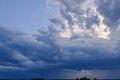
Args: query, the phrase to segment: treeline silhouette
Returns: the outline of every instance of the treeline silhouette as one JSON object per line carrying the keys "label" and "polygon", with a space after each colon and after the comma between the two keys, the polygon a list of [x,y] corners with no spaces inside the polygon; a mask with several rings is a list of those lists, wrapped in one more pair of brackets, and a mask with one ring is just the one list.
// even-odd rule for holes
{"label": "treeline silhouette", "polygon": [[[81,78],[76,78],[76,80],[90,80],[92,79],[88,78],[86,76]],[[93,80],[97,80],[95,77]]]}
{"label": "treeline silhouette", "polygon": [[46,79],[40,78],[33,78],[30,80],[44,80]]}

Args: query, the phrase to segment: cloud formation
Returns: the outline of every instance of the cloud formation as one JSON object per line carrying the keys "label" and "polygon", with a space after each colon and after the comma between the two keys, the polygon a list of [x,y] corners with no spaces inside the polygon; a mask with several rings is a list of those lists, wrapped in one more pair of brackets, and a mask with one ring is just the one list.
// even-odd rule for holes
{"label": "cloud formation", "polygon": [[[56,3],[59,7],[59,14],[53,18],[50,19],[51,23],[51,25],[47,26],[45,30],[39,30],[39,34],[32,35],[30,34],[23,33],[17,32],[13,32],[5,29],[1,27],[0,30],[0,66],[2,69],[1,68],[0,72],[7,72],[3,70],[7,69],[9,73],[11,70],[16,73],[16,71],[20,72],[19,74],[24,73],[21,71],[24,71],[27,76],[33,75],[37,75],[46,76],[50,73],[57,74],[57,71],[60,71],[63,75],[63,72],[68,72],[72,70],[76,72],[85,69],[89,70],[92,69],[102,69],[120,69],[120,61],[119,63],[120,57],[119,48],[120,40],[119,36],[120,32],[119,19],[119,15],[115,15],[117,14],[116,10],[120,6],[116,4],[118,4],[118,0],[111,0],[111,2],[107,0],[102,0],[104,1],[99,2],[99,0],[57,0]],[[105,7],[106,5],[104,4],[108,4],[112,7]],[[111,15],[106,14],[110,14],[105,11],[107,10],[110,11]],[[117,18],[113,18],[114,20],[112,25],[112,17],[116,17]]]}

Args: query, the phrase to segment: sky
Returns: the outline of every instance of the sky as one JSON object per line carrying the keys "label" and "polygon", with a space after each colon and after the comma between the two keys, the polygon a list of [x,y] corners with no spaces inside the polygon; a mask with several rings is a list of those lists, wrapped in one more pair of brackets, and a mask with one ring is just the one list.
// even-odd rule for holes
{"label": "sky", "polygon": [[119,36],[120,32],[120,0],[0,0],[0,78],[25,79],[29,79],[35,77],[41,77],[47,79],[60,78],[64,78],[66,79],[86,76],[90,78],[94,78],[95,77],[99,79],[120,79],[120,40]]}
{"label": "sky", "polygon": [[48,17],[46,9],[47,9],[46,2],[46,0],[34,0],[36,1],[32,0],[10,0],[12,1],[8,0],[1,0],[0,5],[0,26],[5,26],[3,27],[7,28],[11,30],[15,30],[29,33],[36,33],[36,29],[39,29],[41,25],[41,27],[47,26],[46,25],[48,21],[48,18],[46,17]]}

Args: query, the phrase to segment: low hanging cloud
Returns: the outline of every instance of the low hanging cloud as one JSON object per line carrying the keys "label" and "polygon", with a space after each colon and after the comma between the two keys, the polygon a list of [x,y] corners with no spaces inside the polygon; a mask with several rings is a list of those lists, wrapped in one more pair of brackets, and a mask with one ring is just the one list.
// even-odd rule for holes
{"label": "low hanging cloud", "polygon": [[[119,63],[120,57],[119,48],[120,40],[119,36],[120,32],[119,19],[119,15],[115,16],[116,17],[112,25],[112,19],[113,15],[118,14],[114,12],[113,13],[114,9],[119,8],[119,5],[114,4],[118,4],[118,0],[112,0],[108,2],[108,0],[104,0],[100,2],[97,0],[56,0],[55,4],[59,5],[59,14],[53,18],[50,19],[51,23],[51,25],[46,27],[46,30],[39,30],[39,34],[32,34],[34,35],[23,33],[17,32],[13,32],[5,29],[1,27],[0,30],[0,67],[4,68],[5,70],[7,67],[8,71],[9,71],[14,69],[20,71],[26,71],[26,73],[32,73],[42,75],[43,72],[45,77],[46,75],[50,73],[57,74],[54,72],[60,71],[67,72],[66,69],[68,70],[68,72],[72,70],[78,72],[81,70],[86,69],[86,70],[95,69],[101,70],[104,69],[120,69],[120,61]],[[108,13],[103,11],[106,10],[110,11],[112,15],[107,15]],[[106,7],[102,4],[106,4],[107,3],[112,7]],[[29,77],[34,74],[27,74]],[[105,7],[104,9],[101,7]],[[112,10],[109,9],[111,8]]]}

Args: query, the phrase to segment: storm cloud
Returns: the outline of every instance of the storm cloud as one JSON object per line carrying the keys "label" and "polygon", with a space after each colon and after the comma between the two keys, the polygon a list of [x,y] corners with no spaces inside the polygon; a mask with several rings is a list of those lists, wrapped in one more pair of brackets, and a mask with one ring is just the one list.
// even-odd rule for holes
{"label": "storm cloud", "polygon": [[[51,25],[47,26],[45,30],[40,29],[39,31],[38,29],[39,34],[30,34],[19,32],[14,32],[6,29],[2,27],[0,27],[0,68],[1,75],[5,75],[1,73],[11,72],[12,70],[13,74],[14,74],[18,71],[21,76],[26,77],[37,74],[37,76],[42,76],[47,77],[49,73],[56,74],[57,74],[57,71],[63,73],[61,74],[68,72],[72,70],[73,72],[77,73],[80,71],[82,72],[83,69],[88,70],[95,70],[93,69],[101,70],[120,69],[120,52],[119,54],[120,48],[120,40],[119,36],[120,32],[119,17],[120,17],[118,8],[119,9],[120,8],[119,4],[119,0],[110,0],[112,1],[104,0],[58,0],[54,1],[55,0],[52,1],[56,4],[53,5],[59,5],[59,14],[58,12],[59,17],[57,16],[54,17],[50,19]],[[22,75],[23,72],[25,72],[26,76]],[[14,77],[14,75],[11,75],[8,77]],[[106,7],[107,3],[109,5]]]}

